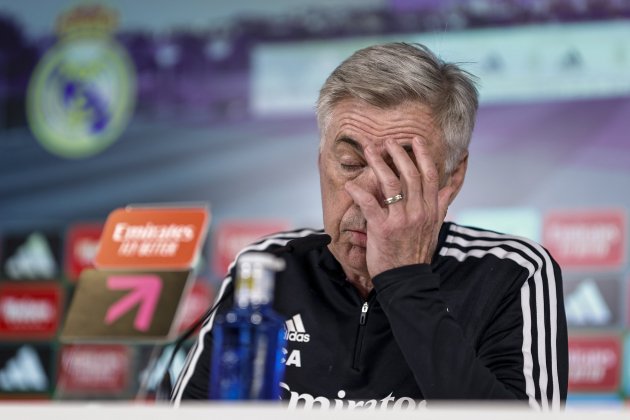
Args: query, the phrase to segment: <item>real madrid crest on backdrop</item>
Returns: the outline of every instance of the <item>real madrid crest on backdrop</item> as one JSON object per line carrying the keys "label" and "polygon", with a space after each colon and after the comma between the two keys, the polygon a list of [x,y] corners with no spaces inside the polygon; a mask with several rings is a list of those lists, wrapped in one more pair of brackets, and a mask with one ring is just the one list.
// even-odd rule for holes
{"label": "real madrid crest on backdrop", "polygon": [[117,140],[125,128],[132,114],[135,101],[135,72],[126,51],[111,36],[117,24],[117,13],[98,5],[76,7],[58,18],[56,29],[59,39],[43,57],[36,67],[29,84],[27,103],[27,113],[30,127],[34,135],[47,150],[56,155],[67,158],[84,158],[101,152]]}

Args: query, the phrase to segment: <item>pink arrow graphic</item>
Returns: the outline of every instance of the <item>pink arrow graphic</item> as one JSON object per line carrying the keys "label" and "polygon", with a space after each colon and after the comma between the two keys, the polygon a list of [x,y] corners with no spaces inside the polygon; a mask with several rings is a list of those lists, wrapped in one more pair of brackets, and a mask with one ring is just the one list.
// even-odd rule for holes
{"label": "pink arrow graphic", "polygon": [[132,289],[134,290],[115,303],[108,309],[105,318],[106,325],[110,325],[130,310],[136,305],[140,305],[134,321],[134,326],[137,330],[145,332],[149,329],[157,304],[160,295],[162,284],[160,277],[153,275],[142,275],[140,276],[111,276],[107,278],[107,287],[111,290],[117,290]]}

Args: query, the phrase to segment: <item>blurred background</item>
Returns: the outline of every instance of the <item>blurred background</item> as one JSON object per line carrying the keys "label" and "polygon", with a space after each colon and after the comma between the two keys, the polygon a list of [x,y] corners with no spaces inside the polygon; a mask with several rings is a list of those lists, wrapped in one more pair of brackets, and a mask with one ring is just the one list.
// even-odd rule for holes
{"label": "blurred background", "polygon": [[[471,147],[468,178],[448,217],[458,222],[526,236],[545,245],[564,269],[566,313],[570,327],[570,407],[597,405],[623,406],[630,402],[630,273],[627,216],[630,200],[630,2],[622,0],[300,0],[72,1],[0,0],[0,399],[150,399],[160,374],[146,366],[155,363],[164,370],[169,351],[146,344],[69,345],[58,342],[59,330],[82,268],[90,267],[104,220],[112,210],[132,203],[205,203],[211,208],[212,221],[195,283],[184,303],[185,314],[178,329],[183,330],[208,307],[229,261],[238,249],[262,235],[281,229],[322,226],[317,165],[318,134],[313,111],[318,89],[332,69],[355,50],[369,44],[394,40],[425,43],[445,60],[454,61],[479,77],[481,106]],[[189,342],[174,358],[172,373],[181,368]]]}

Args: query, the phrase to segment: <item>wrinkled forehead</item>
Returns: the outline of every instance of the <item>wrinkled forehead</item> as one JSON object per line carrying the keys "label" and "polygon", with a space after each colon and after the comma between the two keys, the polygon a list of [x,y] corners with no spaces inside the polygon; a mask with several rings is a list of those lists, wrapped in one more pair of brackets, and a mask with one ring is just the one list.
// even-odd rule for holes
{"label": "wrinkled forehead", "polygon": [[370,145],[381,147],[385,139],[393,139],[400,143],[410,143],[414,137],[419,137],[430,143],[441,143],[441,133],[434,121],[433,113],[427,105],[417,102],[404,102],[398,105],[385,108],[381,108],[356,99],[342,100],[332,108],[327,125],[322,133],[322,140],[327,146],[331,146],[336,141],[343,137],[352,139],[363,147]]}

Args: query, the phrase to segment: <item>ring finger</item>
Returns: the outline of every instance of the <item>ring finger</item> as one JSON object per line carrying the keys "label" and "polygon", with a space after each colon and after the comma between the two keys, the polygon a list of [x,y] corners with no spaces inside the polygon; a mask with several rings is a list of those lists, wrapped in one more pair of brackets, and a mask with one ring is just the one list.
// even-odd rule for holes
{"label": "ring finger", "polygon": [[423,193],[421,174],[416,164],[403,145],[392,141],[388,141],[386,146],[388,151],[399,174],[399,180],[405,193],[405,198],[408,205],[415,205],[417,199],[421,197]]}
{"label": "ring finger", "polygon": [[[384,160],[381,155],[375,152],[373,147],[366,148],[366,158],[376,177],[380,185],[383,196],[382,199],[385,200],[391,197],[394,202],[396,201],[395,197],[401,194],[404,196],[405,192],[401,181],[397,175],[392,169]],[[387,203],[383,201],[382,204],[387,206]]]}

